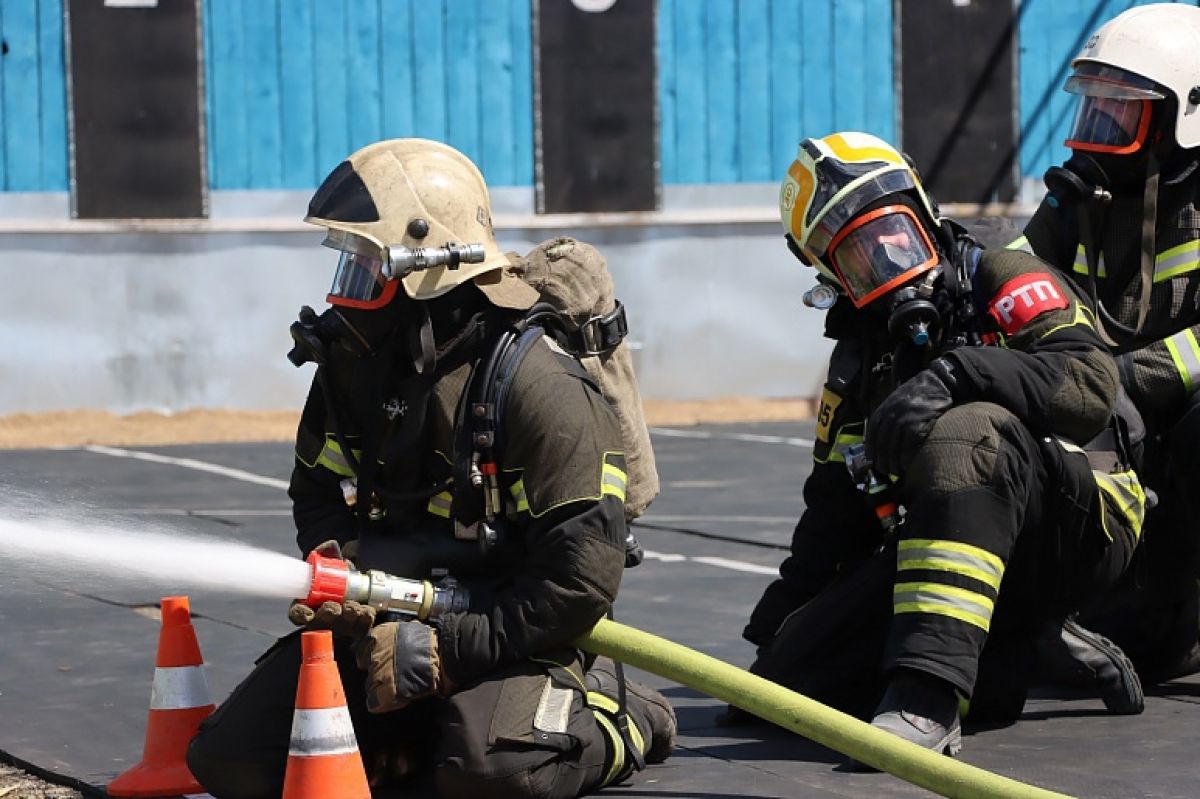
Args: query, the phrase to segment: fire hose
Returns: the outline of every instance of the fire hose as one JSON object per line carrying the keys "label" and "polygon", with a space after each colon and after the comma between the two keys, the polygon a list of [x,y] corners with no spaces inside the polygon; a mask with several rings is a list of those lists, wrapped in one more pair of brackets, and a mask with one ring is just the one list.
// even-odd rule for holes
{"label": "fire hose", "polygon": [[[671,641],[609,620],[603,620],[573,643],[584,651],[606,656],[709,695],[877,769],[944,796],[966,799],[1070,799],[1065,795],[1014,780],[930,751],[747,671]],[[373,570],[361,572],[351,563],[313,553],[307,559],[314,572],[310,592],[302,601],[315,608],[325,601],[355,601],[374,607],[378,612],[423,620],[467,607],[467,591],[452,581],[409,580]]]}

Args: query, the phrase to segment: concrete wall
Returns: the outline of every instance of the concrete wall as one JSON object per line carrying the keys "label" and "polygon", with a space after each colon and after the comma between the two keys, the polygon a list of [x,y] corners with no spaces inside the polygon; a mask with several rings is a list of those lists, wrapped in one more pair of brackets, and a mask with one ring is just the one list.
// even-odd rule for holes
{"label": "concrete wall", "polygon": [[[91,407],[121,412],[199,407],[258,409],[300,407],[313,367],[294,369],[284,356],[291,344],[287,330],[302,303],[322,309],[336,255],[320,246],[321,232],[298,222],[308,193],[216,192],[211,220],[160,224],[65,221],[66,195],[5,195],[0,206],[0,414]],[[506,249],[522,251],[553,235],[570,234],[597,245],[607,257],[620,296],[628,308],[643,394],[661,400],[737,395],[812,396],[818,393],[829,343],[821,339],[822,313],[803,307],[799,298],[813,278],[786,253],[774,215],[774,184],[745,184],[725,187],[681,187],[665,196],[665,210],[655,214],[551,218],[530,215],[531,191],[518,189],[497,190],[494,201],[499,239]]]}

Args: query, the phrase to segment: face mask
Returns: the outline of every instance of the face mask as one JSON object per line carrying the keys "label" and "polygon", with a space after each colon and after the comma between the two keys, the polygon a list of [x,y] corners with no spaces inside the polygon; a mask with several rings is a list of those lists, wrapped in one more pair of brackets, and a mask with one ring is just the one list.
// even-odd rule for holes
{"label": "face mask", "polygon": [[[295,345],[286,356],[297,368],[310,361],[323,365],[327,364],[330,358],[340,355],[352,358],[360,358],[371,353],[384,342],[394,326],[394,315],[381,311],[358,312],[344,311],[332,306],[319,315],[309,306],[303,306],[300,310],[297,321],[291,324],[289,331]],[[349,318],[352,314],[356,317],[353,321]]]}

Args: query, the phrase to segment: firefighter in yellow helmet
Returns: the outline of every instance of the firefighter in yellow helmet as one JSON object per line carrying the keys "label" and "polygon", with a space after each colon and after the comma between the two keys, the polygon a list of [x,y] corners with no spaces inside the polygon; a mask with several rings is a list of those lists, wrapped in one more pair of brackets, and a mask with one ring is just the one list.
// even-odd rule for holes
{"label": "firefighter in yellow helmet", "polygon": [[[675,713],[658,692],[625,678],[612,661],[588,657],[570,644],[611,609],[625,564],[625,464],[618,418],[579,362],[538,325],[538,292],[522,281],[494,238],[487,187],[476,165],[448,145],[420,138],[376,142],[352,154],[327,177],[313,197],[305,220],[326,230],[324,244],[339,253],[327,310],[319,314],[306,307],[292,329],[295,365],[316,361],[316,375],[300,422],[290,488],[299,550],[349,558],[360,567],[433,582],[439,597],[424,620],[376,618],[374,609],[354,602],[293,606],[288,616],[304,629],[331,629],[350,714],[370,781],[376,787],[415,779],[447,797],[516,796],[570,798],[595,791],[671,754],[675,736]],[[298,631],[274,645],[242,684],[203,726],[189,749],[189,766],[206,789],[218,799],[281,795],[300,657]]]}
{"label": "firefighter in yellow helmet", "polygon": [[[743,635],[760,648],[753,671],[873,720],[874,725],[930,749],[954,755],[961,746],[959,698],[970,700],[973,715],[1017,717],[1026,689],[1020,656],[1032,647],[1032,631],[1054,626],[1123,570],[1139,537],[1142,493],[1136,479],[1110,445],[1086,453],[1083,446],[1109,428],[1116,387],[1115,367],[1069,285],[1028,253],[980,249],[958,224],[941,216],[910,164],[891,145],[866,133],[848,132],[804,140],[781,186],[780,208],[789,248],[819,275],[805,301],[826,310],[826,335],[836,341],[819,409],[813,469],[804,489],[806,508],[795,529],[790,555],[752,613]],[[1122,712],[1141,710],[1141,692],[1128,697]]]}
{"label": "firefighter in yellow helmet", "polygon": [[[1200,671],[1200,526],[1193,477],[1200,472],[1200,290],[1200,9],[1188,4],[1162,3],[1132,7],[1099,27],[1076,56],[1065,89],[1078,96],[1076,115],[1065,145],[1072,151],[1069,160],[1045,173],[1048,192],[1014,246],[1030,250],[1055,266],[1094,311],[1101,331],[1117,359],[1122,385],[1144,419],[1144,453],[1137,465],[1140,475],[1159,500],[1147,517],[1145,544],[1127,578],[1102,605],[1082,615],[1079,620],[1120,644],[1136,665],[1144,681],[1152,683]],[[1066,679],[1079,670],[1059,659],[1051,670]]]}

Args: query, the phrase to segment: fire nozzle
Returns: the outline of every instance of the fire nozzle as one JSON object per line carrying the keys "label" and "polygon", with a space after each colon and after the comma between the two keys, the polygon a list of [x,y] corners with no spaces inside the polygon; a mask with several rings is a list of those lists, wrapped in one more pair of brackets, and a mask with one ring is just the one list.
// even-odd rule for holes
{"label": "fire nozzle", "polygon": [[308,595],[300,601],[314,609],[326,601],[342,602],[353,601],[373,607],[381,614],[391,614],[424,620],[450,612],[465,611],[470,601],[467,590],[450,577],[443,578],[437,585],[428,580],[415,580],[398,577],[378,570],[359,571],[351,562],[337,558],[324,556],[313,550],[306,559],[313,571]]}

